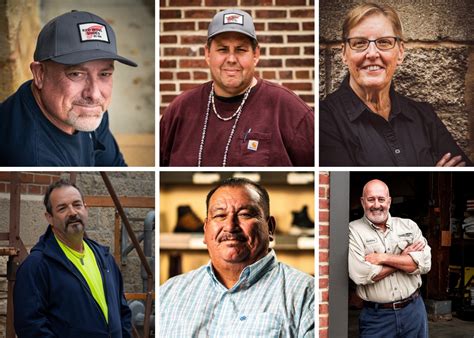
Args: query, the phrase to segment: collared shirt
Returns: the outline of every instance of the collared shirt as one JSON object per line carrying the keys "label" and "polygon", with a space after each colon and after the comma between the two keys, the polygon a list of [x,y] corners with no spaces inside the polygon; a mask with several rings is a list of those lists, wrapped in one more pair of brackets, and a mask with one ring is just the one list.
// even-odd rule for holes
{"label": "collared shirt", "polygon": [[308,275],[277,261],[275,253],[272,249],[266,256],[255,263],[244,268],[238,281],[232,288],[228,289],[217,279],[211,263],[198,269],[171,279],[160,287],[160,320],[159,325],[160,337],[172,338],[183,337],[189,338],[204,337],[240,337],[244,338],[255,337],[314,337],[315,324],[314,315],[314,278]]}
{"label": "collared shirt", "polygon": [[456,143],[450,133],[434,111],[433,107],[427,103],[417,102],[397,93],[392,86],[390,90],[391,110],[388,121],[370,110],[351,88],[349,84],[349,76],[347,76],[338,90],[328,96],[320,105],[320,166],[434,166],[441,158],[445,154],[449,152],[453,155],[462,155],[467,165],[473,165]]}
{"label": "collared shirt", "polygon": [[[385,232],[364,217],[349,224],[349,250],[348,261],[350,278],[357,284],[357,293],[363,300],[381,303],[393,302],[407,298],[421,286],[421,274],[427,274],[431,267],[431,250],[416,223],[409,219],[388,216]],[[418,266],[416,270],[410,273],[398,270],[380,281],[375,282],[371,280],[382,271],[382,266],[369,263],[365,261],[365,255],[372,253],[400,254],[406,247],[420,240],[425,243],[424,250],[416,252],[410,252],[409,254]]]}

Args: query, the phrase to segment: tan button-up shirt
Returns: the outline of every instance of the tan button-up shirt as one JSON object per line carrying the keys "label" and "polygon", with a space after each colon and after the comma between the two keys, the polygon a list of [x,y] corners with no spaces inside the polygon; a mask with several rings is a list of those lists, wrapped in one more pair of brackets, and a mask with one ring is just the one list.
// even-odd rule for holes
{"label": "tan button-up shirt", "polygon": [[[388,216],[385,233],[365,217],[349,223],[349,250],[348,261],[350,278],[357,284],[357,293],[363,300],[381,303],[394,302],[408,297],[420,287],[422,283],[420,275],[428,273],[431,267],[431,250],[416,223],[408,219]],[[400,254],[407,246],[419,240],[424,241],[426,245],[423,251],[408,253],[419,267],[411,273],[398,270],[376,283],[372,279],[382,271],[382,265],[375,265],[365,261],[365,255],[372,253]]]}

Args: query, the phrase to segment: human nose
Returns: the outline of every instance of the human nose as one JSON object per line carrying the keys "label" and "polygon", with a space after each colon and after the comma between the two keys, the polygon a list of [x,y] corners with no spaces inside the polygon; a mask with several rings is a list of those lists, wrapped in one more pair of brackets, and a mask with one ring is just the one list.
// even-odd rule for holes
{"label": "human nose", "polygon": [[237,228],[238,230],[239,224],[237,215],[230,215],[224,222],[223,226],[223,230],[227,232],[235,232]]}
{"label": "human nose", "polygon": [[227,57],[226,61],[230,63],[234,63],[237,62],[237,59],[234,52],[230,51]]}
{"label": "human nose", "polygon": [[75,216],[78,214],[77,210],[75,209],[73,205],[69,205],[67,209],[67,213],[68,217]]}
{"label": "human nose", "polygon": [[378,57],[379,55],[379,51],[377,47],[375,41],[369,41],[369,44],[366,50],[366,56],[369,58],[374,57]]}
{"label": "human nose", "polygon": [[378,209],[379,207],[380,209],[381,203],[377,200],[376,200],[373,202],[374,208]]}
{"label": "human nose", "polygon": [[83,94],[84,98],[88,99],[94,102],[98,100],[101,96],[100,86],[99,84],[99,80],[93,77],[94,76],[89,76],[86,82],[85,87],[83,91]]}

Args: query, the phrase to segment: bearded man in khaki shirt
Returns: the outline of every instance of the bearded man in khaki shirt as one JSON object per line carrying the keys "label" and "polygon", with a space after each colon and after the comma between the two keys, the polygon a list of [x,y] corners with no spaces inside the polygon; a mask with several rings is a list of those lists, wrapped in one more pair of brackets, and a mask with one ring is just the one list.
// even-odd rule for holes
{"label": "bearded man in khaki shirt", "polygon": [[421,286],[421,274],[427,274],[431,267],[431,250],[416,223],[408,219],[392,217],[389,212],[391,199],[387,185],[379,180],[371,180],[364,186],[361,201],[364,211],[364,217],[349,224],[349,276],[357,284],[357,293],[364,301],[364,306],[359,319],[360,337],[428,337],[427,314],[419,290]]}

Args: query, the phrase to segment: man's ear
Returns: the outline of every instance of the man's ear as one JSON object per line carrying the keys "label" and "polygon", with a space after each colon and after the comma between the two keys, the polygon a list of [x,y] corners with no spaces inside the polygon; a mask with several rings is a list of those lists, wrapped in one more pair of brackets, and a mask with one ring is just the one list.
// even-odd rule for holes
{"label": "man's ear", "polygon": [[45,217],[48,222],[48,223],[52,225],[53,221],[52,223],[53,218],[51,214],[50,213],[46,211],[44,215],[45,215]]}
{"label": "man's ear", "polygon": [[267,223],[268,223],[269,233],[269,238],[271,242],[272,240],[273,242],[275,233],[276,227],[276,222],[273,216],[269,216]]}
{"label": "man's ear", "polygon": [[33,82],[36,87],[41,90],[43,86],[44,81],[45,69],[45,63],[35,61],[30,64],[30,69],[32,73],[33,77]]}
{"label": "man's ear", "polygon": [[260,58],[260,47],[258,44],[257,46],[254,53],[254,66],[257,66],[258,63]]}
{"label": "man's ear", "polygon": [[[204,225],[203,227],[204,231],[204,235],[206,232],[207,224],[208,220],[207,216],[204,220]],[[203,241],[204,244],[207,244],[206,237],[207,236],[204,236]]]}
{"label": "man's ear", "polygon": [[204,47],[205,53],[205,60],[209,67],[210,63],[210,55],[209,57],[210,52],[207,42]]}

